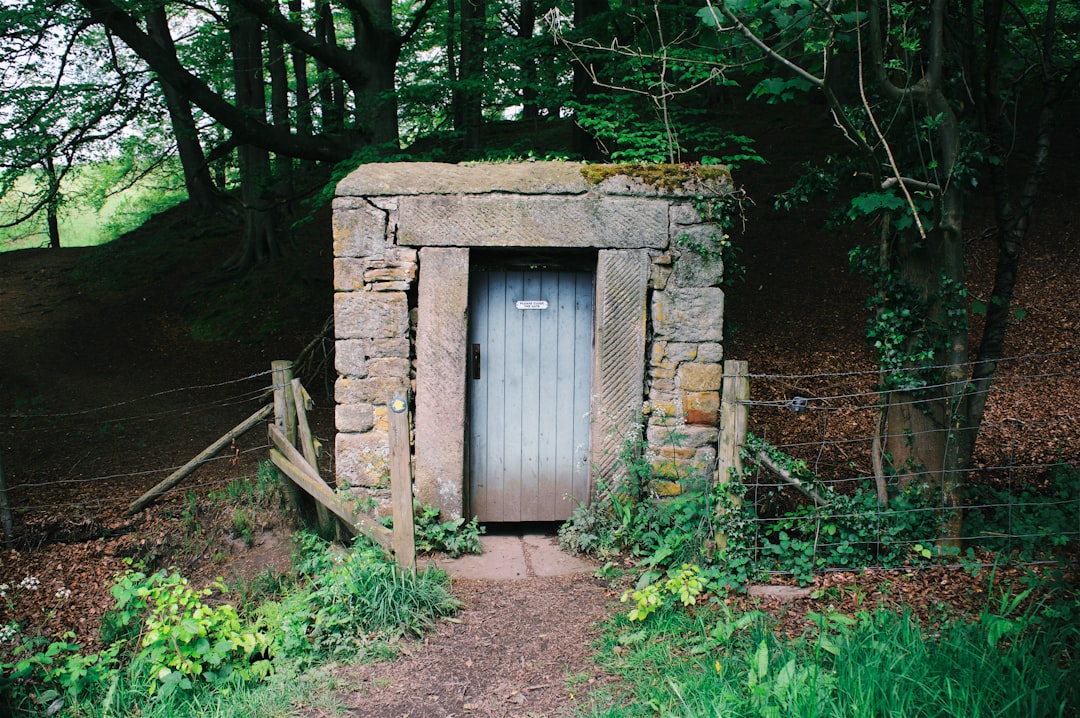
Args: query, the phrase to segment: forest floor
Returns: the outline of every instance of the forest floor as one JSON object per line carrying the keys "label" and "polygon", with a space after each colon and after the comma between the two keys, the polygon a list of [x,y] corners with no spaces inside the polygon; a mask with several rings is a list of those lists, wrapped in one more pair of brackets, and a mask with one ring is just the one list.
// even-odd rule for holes
{"label": "forest floor", "polygon": [[[0,602],[0,625],[16,619],[29,631],[50,635],[68,631],[92,645],[98,620],[112,602],[107,588],[128,557],[241,586],[269,570],[288,570],[288,520],[272,509],[243,514],[222,493],[239,479],[254,476],[268,449],[261,429],[249,433],[146,511],[125,518],[126,505],[266,402],[271,360],[295,358],[316,335],[331,312],[331,244],[327,216],[320,216],[300,233],[289,257],[237,282],[216,272],[239,237],[236,227],[177,208],[109,247],[0,253],[0,454],[16,516],[11,547],[0,549],[0,582],[15,586],[27,575],[40,579],[38,594],[15,590]],[[863,339],[867,285],[847,271],[847,251],[864,238],[820,229],[825,210],[810,207],[789,216],[773,212],[771,196],[791,180],[793,168],[828,149],[801,145],[790,113],[760,116],[759,149],[772,163],[736,172],[754,200],[744,234],[734,233],[747,278],[726,294],[727,357],[750,360],[754,399],[777,405],[752,411],[752,428],[778,443],[805,443],[825,474],[865,460],[842,442],[846,436],[864,436],[872,415],[857,401],[839,405],[836,398],[872,391],[874,361]],[[391,663],[344,668],[335,677],[346,716],[562,715],[592,687],[614,680],[590,659],[597,621],[618,608],[619,584],[590,577],[456,584],[465,609]],[[1019,317],[1010,331],[1001,381],[991,400],[977,458],[980,466],[1006,469],[1080,459],[1080,326],[1080,197],[1075,175],[1080,149],[1075,133],[1062,138],[1025,251],[1016,297]],[[881,574],[833,574],[817,579],[816,587],[849,586],[839,600],[977,607],[985,599],[986,577],[949,569],[889,574],[885,592]],[[966,229],[973,298],[987,297],[993,269],[992,215],[978,204]],[[300,372],[316,402],[312,423],[323,446],[333,447],[332,384],[323,343]],[[822,607],[808,598],[793,605],[765,603],[798,632],[801,613]],[[820,399],[821,410],[801,416],[774,410],[795,395]],[[332,450],[322,460],[324,474],[333,475]],[[321,710],[310,706],[299,713],[317,717]]]}

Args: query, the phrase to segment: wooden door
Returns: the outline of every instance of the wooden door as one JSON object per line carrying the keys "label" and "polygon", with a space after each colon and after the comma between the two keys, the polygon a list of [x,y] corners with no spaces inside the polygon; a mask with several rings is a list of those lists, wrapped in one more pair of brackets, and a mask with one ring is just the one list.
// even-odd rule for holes
{"label": "wooden door", "polygon": [[588,500],[593,296],[593,275],[589,272],[474,270],[470,279],[469,392],[469,512],[483,521],[543,521],[568,519],[578,504]]}

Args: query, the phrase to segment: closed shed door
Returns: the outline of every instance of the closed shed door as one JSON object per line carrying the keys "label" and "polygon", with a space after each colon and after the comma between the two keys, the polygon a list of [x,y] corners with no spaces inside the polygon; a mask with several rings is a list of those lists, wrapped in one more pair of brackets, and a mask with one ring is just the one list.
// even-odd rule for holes
{"label": "closed shed door", "polygon": [[578,504],[588,501],[589,416],[592,349],[593,279],[592,273],[563,271],[474,271],[470,279],[469,425],[470,511],[482,521],[543,521],[568,519]]}

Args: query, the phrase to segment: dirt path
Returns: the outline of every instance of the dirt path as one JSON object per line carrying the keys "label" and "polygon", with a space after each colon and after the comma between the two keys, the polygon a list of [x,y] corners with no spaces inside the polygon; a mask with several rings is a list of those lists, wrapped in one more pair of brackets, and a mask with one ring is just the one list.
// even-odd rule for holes
{"label": "dirt path", "polygon": [[[407,643],[397,661],[344,668],[334,675],[338,686],[335,702],[345,707],[344,715],[356,717],[441,718],[472,716],[479,718],[546,717],[569,715],[576,697],[614,680],[592,661],[591,643],[599,636],[596,624],[616,609],[618,595],[605,581],[581,576],[499,581],[454,581],[454,593],[466,603],[453,621],[444,621],[420,642]],[[330,715],[317,710],[303,715],[318,718]]]}

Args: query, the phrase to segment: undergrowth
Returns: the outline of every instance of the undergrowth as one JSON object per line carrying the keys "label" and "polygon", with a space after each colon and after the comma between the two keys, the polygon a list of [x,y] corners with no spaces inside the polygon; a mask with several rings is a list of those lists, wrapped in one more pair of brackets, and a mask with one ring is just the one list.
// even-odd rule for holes
{"label": "undergrowth", "polygon": [[[803,463],[750,435],[743,450],[744,465],[752,466],[756,456],[764,454],[815,500],[776,500],[794,493],[789,481],[756,485],[752,502],[747,490],[751,475],[733,476],[723,485],[692,475],[682,477],[678,495],[659,497],[654,487],[668,477],[655,469],[639,428],[629,433],[610,476],[599,478],[595,501],[579,508],[559,532],[563,548],[606,560],[619,553],[631,558],[642,570],[637,590],[655,584],[652,596],[663,595],[663,585],[691,564],[710,590],[740,589],[771,574],[789,574],[805,586],[817,571],[874,567],[894,568],[939,562],[980,562],[1000,553],[1003,560],[1048,560],[1076,548],[1080,519],[1080,470],[1063,464],[1050,471],[1043,491],[1026,490],[1015,495],[1000,490],[982,489],[971,497],[976,507],[967,512],[968,542],[960,556],[940,548],[936,539],[941,535],[940,496],[930,489],[894,484],[886,507],[880,504],[872,481],[842,493],[818,477]],[[791,507],[777,512],[775,506]]]}
{"label": "undergrowth", "polygon": [[772,618],[756,610],[737,612],[718,599],[689,612],[668,606],[659,610],[646,626],[620,615],[607,624],[598,660],[622,679],[620,692],[594,692],[583,715],[608,718],[648,716],[749,716],[773,718],[833,716],[1014,716],[1018,717],[1076,715],[1080,704],[1080,672],[1073,657],[1080,642],[1080,604],[1074,591],[1063,596],[1052,594],[1038,603],[1024,603],[1028,595],[999,594],[974,621],[942,614],[922,623],[912,612],[880,609],[849,615],[837,613],[808,613],[804,634],[790,641],[779,634]]}
{"label": "undergrowth", "polygon": [[[479,525],[477,516],[467,521],[464,517],[443,520],[439,508],[414,502],[414,539],[416,552],[423,555],[441,551],[451,557],[456,557],[466,554],[481,554],[483,549],[480,538],[486,529]],[[381,522],[389,528],[393,528],[392,516],[385,516]]]}
{"label": "undergrowth", "polygon": [[[360,539],[351,549],[341,549],[306,533],[296,537],[295,575],[288,580],[269,581],[264,584],[275,600],[266,600],[258,609],[241,611],[234,607],[228,587],[219,580],[206,587],[195,587],[175,569],[149,573],[133,566],[117,577],[111,592],[116,603],[101,621],[102,649],[94,653],[73,642],[72,633],[51,639],[19,637],[17,626],[6,626],[0,639],[17,644],[0,653],[11,657],[0,660],[0,704],[8,705],[13,716],[101,717],[127,715],[251,715],[251,705],[263,705],[281,715],[293,701],[306,700],[322,679],[303,673],[328,661],[387,658],[396,655],[396,643],[405,635],[419,635],[460,606],[450,593],[446,574],[433,569],[417,573],[400,569],[375,548]],[[247,601],[266,599],[248,593]]]}

